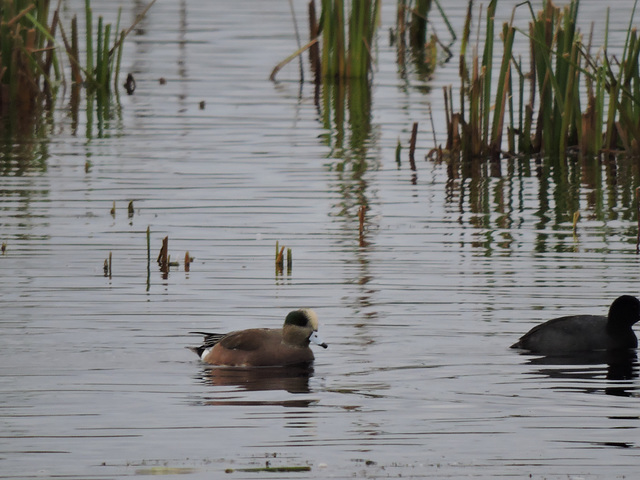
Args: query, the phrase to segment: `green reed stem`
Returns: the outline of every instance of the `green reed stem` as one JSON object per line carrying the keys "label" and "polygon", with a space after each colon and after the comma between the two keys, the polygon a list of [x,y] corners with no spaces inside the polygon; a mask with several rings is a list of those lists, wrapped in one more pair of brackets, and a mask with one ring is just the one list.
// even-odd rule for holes
{"label": "green reed stem", "polygon": [[432,0],[415,0],[415,4],[411,10],[409,25],[409,44],[415,48],[423,48],[427,37],[427,20],[429,12],[431,8]]}
{"label": "green reed stem", "polygon": [[497,4],[497,0],[491,0],[487,10],[487,20],[484,51],[482,62],[482,70],[481,74],[483,78],[482,105],[482,140],[484,144],[488,143],[489,134],[488,133],[489,126],[490,106],[492,104],[491,91],[492,69],[493,61],[494,39],[494,24],[495,12]]}
{"label": "green reed stem", "polygon": [[365,77],[371,72],[371,51],[378,20],[380,0],[352,0],[351,5],[351,11],[347,22],[345,15],[345,6],[343,0],[322,0],[322,12],[320,21],[322,38],[322,78],[332,78]]}
{"label": "green reed stem", "polygon": [[112,68],[113,64],[113,57],[109,53],[109,45],[111,38],[111,24],[107,24],[104,31],[103,46],[101,57],[101,63],[100,74],[99,82],[102,88],[109,90],[110,80],[110,76],[113,70]]}
{"label": "green reed stem", "polygon": [[[503,128],[507,97],[511,97],[510,92],[511,69],[512,51],[515,29],[511,26],[505,23],[503,27],[503,39],[504,50],[501,67],[498,80],[498,85],[496,95],[496,105],[494,111],[494,116],[491,128],[491,138],[489,151],[497,155],[500,151],[501,141],[503,134]],[[488,104],[485,104],[489,111]]]}
{"label": "green reed stem", "polygon": [[85,10],[86,30],[85,34],[86,38],[86,72],[93,72],[94,66],[93,34],[92,11],[90,4],[90,0],[85,0]]}
{"label": "green reed stem", "polygon": [[124,42],[125,34],[124,30],[120,34],[120,40],[119,45],[117,49],[117,57],[114,78],[114,91],[117,92],[118,90],[118,79],[120,74],[123,49],[122,47]]}
{"label": "green reed stem", "polygon": [[97,34],[97,43],[95,53],[95,71],[93,77],[94,86],[102,85],[102,71],[104,67],[104,63],[102,58],[103,50],[103,27],[103,17],[99,15],[98,19]]}
{"label": "green reed stem", "polygon": [[441,5],[439,0],[434,0],[435,3],[441,16],[447,27],[449,32],[454,40],[458,39],[452,26],[448,18]]}

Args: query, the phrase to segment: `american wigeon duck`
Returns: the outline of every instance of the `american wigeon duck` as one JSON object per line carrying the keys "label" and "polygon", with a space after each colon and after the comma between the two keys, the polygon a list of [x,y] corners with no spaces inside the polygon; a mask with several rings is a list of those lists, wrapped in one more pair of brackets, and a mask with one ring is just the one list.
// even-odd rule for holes
{"label": "american wigeon duck", "polygon": [[557,354],[583,352],[598,350],[614,350],[636,348],[638,344],[637,338],[631,327],[640,319],[640,302],[635,296],[623,295],[614,300],[609,309],[608,316],[594,315],[576,315],[562,317],[550,320],[533,328],[516,342],[511,348],[519,348],[542,354]]}
{"label": "american wigeon duck", "polygon": [[200,347],[188,347],[197,354],[203,362],[216,365],[254,367],[259,366],[282,366],[309,363],[314,360],[314,355],[309,346],[310,342],[327,349],[327,344],[322,341],[317,334],[318,326],[317,314],[312,309],[301,309],[290,312],[286,317],[283,327],[279,329],[258,328],[236,331],[226,334],[221,334],[201,332],[190,332],[205,335],[204,342]]}

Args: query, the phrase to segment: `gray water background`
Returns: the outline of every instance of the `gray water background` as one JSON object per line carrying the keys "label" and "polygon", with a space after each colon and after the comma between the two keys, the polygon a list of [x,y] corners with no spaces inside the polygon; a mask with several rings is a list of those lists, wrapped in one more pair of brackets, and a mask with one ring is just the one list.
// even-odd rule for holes
{"label": "gray water background", "polygon": [[[637,473],[639,416],[637,362],[627,364],[622,375],[600,358],[546,363],[507,347],[539,321],[569,313],[603,313],[619,293],[638,294],[635,203],[629,193],[637,183],[637,165],[613,177],[605,164],[586,172],[579,161],[570,163],[568,186],[537,177],[535,160],[502,160],[503,176],[450,177],[445,165],[423,160],[433,144],[429,115],[433,113],[437,142],[444,143],[442,85],[457,84],[457,59],[439,66],[430,79],[400,73],[386,35],[395,18],[394,4],[384,3],[372,92],[371,118],[363,155],[349,150],[357,131],[324,126],[309,79],[301,86],[296,62],[284,68],[275,84],[267,80],[272,67],[297,48],[288,3],[269,0],[239,2],[159,0],[125,46],[124,66],[138,81],[134,96],[122,94],[110,120],[90,123],[82,109],[75,130],[67,103],[58,106],[55,123],[44,138],[18,138],[3,147],[0,182],[0,239],[8,245],[0,260],[0,478],[118,478],[159,474],[188,478],[528,478],[631,478]],[[327,350],[317,350],[314,371],[231,371],[205,368],[185,346],[199,342],[187,332],[279,326],[287,311],[304,306],[316,309]],[[632,3],[583,1],[580,9],[585,30],[593,20],[597,39],[607,4],[613,6],[611,47],[621,46]],[[274,267],[275,241],[293,249],[293,271],[277,274]],[[181,263],[164,276],[154,259],[166,235],[172,259]],[[406,148],[413,122],[419,122],[416,173],[409,170]],[[467,2],[447,2],[444,8],[459,35]],[[240,470],[270,466],[308,466],[310,471],[271,473]],[[94,11],[115,22],[117,4],[94,2]],[[143,4],[124,6],[123,23],[133,20]],[[358,234],[358,207],[367,205],[364,237]],[[306,2],[293,2],[300,25],[305,25]],[[582,211],[576,237],[568,204]],[[499,14],[507,19],[515,2],[503,1]],[[146,227],[151,231],[151,265],[148,273]],[[405,146],[401,166],[395,162],[398,139]],[[103,262],[112,253],[112,275],[104,276]],[[82,11],[82,2],[68,1],[65,12]],[[435,14],[433,25],[444,39],[447,30]],[[182,261],[186,250],[195,258],[188,273]]]}

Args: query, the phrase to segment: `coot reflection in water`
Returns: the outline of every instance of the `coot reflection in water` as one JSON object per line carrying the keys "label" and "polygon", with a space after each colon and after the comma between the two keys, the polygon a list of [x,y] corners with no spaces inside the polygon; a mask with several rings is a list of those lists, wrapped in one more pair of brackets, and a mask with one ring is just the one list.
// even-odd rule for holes
{"label": "coot reflection in water", "polygon": [[638,364],[637,353],[635,349],[620,349],[618,350],[610,350],[539,356],[528,359],[527,364],[536,367],[526,373],[529,375],[534,375],[557,381],[549,386],[553,389],[572,390],[587,393],[602,393],[618,396],[633,396],[638,390]]}

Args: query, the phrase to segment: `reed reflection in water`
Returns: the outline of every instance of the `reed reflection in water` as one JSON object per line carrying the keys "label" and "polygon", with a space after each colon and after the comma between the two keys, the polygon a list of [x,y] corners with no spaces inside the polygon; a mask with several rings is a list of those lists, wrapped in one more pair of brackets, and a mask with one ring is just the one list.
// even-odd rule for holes
{"label": "reed reflection in water", "polygon": [[460,225],[467,224],[483,232],[482,238],[472,242],[474,246],[484,248],[488,255],[494,249],[507,250],[518,247],[518,236],[533,232],[536,253],[580,250],[582,237],[601,237],[597,243],[599,251],[606,251],[606,240],[598,230],[610,226],[615,229],[623,222],[631,252],[636,239],[637,205],[635,190],[640,181],[637,158],[621,155],[616,157],[568,158],[507,158],[502,160],[502,172],[497,174],[492,168],[493,161],[448,162],[445,196],[449,211],[458,213]]}

